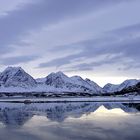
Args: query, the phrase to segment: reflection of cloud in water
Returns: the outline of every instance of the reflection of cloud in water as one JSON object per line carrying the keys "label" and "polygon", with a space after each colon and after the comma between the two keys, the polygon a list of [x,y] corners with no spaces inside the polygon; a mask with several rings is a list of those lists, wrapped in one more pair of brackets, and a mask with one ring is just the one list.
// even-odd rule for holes
{"label": "reflection of cloud in water", "polygon": [[62,122],[67,118],[81,118],[81,116],[90,114],[93,112],[94,115],[101,114],[101,115],[109,113],[110,115],[114,113],[119,115],[126,114],[128,114],[124,112],[138,112],[138,110],[133,106],[130,107],[128,104],[114,103],[92,103],[86,102],[88,103],[58,103],[38,104],[32,104],[28,105],[20,104],[13,104],[15,105],[9,103],[5,104],[0,104],[0,121],[7,126],[21,126],[26,122],[31,119],[34,115],[40,116],[44,116],[48,118],[49,120],[58,122]]}
{"label": "reflection of cloud in water", "polygon": [[0,103],[0,120],[6,127],[0,127],[0,140],[7,139],[10,137],[11,140],[28,140],[26,139],[33,140],[44,140],[48,139],[55,140],[61,139],[62,140],[72,140],[70,139],[77,140],[109,140],[107,139],[113,140],[118,139],[118,135],[120,140],[128,139],[129,140],[133,140],[132,138],[138,139],[140,136],[139,132],[140,130],[140,122],[138,110],[139,110],[139,104],[135,104],[107,103],[86,103],[59,103],[37,104],[32,104],[28,105],[20,104]]}
{"label": "reflection of cloud in water", "polygon": [[93,113],[98,114],[104,114],[102,113],[107,114],[110,113],[108,114],[122,115],[127,115],[127,113],[120,108],[110,109],[110,110],[106,108],[106,107],[102,105],[102,106],[99,107],[98,110],[97,110]]}

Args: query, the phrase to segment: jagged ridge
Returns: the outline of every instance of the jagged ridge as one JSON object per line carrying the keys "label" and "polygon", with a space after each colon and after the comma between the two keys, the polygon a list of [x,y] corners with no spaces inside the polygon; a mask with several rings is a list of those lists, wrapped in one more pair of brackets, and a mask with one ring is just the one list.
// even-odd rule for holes
{"label": "jagged ridge", "polygon": [[34,78],[27,73],[20,67],[8,67],[1,73],[0,74],[0,92],[25,92],[60,92],[58,93],[65,92],[74,92],[74,93],[78,92],[84,93],[95,94],[110,93],[117,92],[128,88],[129,87],[134,86],[140,82],[140,80],[132,79],[124,81],[123,83],[118,85],[108,84],[106,85],[102,88],[94,82],[89,79],[85,79],[85,80],[79,76],[77,76],[69,77],[62,72],[52,73],[47,76],[48,77],[37,79],[35,80]]}

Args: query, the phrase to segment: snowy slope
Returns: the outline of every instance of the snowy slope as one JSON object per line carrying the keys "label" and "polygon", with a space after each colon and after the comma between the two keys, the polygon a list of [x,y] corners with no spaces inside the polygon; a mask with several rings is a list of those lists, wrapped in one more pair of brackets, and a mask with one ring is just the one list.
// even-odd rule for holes
{"label": "snowy slope", "polygon": [[37,85],[35,80],[20,67],[9,67],[5,69],[0,75],[0,81],[1,87],[15,87],[28,88],[35,87]]}
{"label": "snowy slope", "polygon": [[114,84],[109,83],[107,84],[103,87],[103,92],[112,92],[117,91],[118,85],[114,85]]}
{"label": "snowy slope", "polygon": [[38,85],[39,84],[45,84],[46,78],[39,78],[35,79]]}
{"label": "snowy slope", "polygon": [[65,75],[65,74],[61,72],[56,72],[58,73],[52,73],[46,77],[46,83],[45,81],[46,85],[47,85],[60,89],[62,89],[62,91],[66,91],[79,92],[84,92],[95,93],[99,93],[101,92],[101,88],[100,87],[96,85],[96,87],[94,84],[90,84],[86,81],[81,78],[82,77],[77,76],[69,77]]}
{"label": "snowy slope", "polygon": [[70,88],[70,84],[73,82],[68,78],[70,77],[68,77],[64,74],[62,72],[58,72],[56,73],[52,73],[47,76],[46,79],[45,83],[48,85],[53,86],[57,88],[63,88],[67,87]]}
{"label": "snowy slope", "polygon": [[53,73],[49,74],[46,78],[40,78],[35,80],[21,68],[19,67],[8,67],[5,71],[0,74],[0,81],[1,85],[0,90],[2,92],[51,92],[55,93],[72,92],[84,93],[97,94],[101,93],[102,89],[95,83],[89,80],[85,80],[78,76],[69,77],[63,73],[61,72]]}
{"label": "snowy slope", "polygon": [[99,86],[94,82],[88,79],[83,80],[85,79],[83,79],[79,76],[75,76],[71,77],[71,78],[73,82],[74,83],[85,87],[91,90],[95,93],[101,93],[102,92],[102,88]]}
{"label": "snowy slope", "polygon": [[103,87],[103,91],[106,92],[111,92],[122,91],[120,90],[130,87],[128,86],[133,86],[140,82],[140,80],[132,79],[128,79],[130,80],[127,80],[122,83],[118,85],[108,84]]}
{"label": "snowy slope", "polygon": [[97,94],[109,92],[121,91],[121,90],[130,86],[136,85],[140,80],[137,80],[133,79],[124,81],[122,84],[118,85],[109,84],[105,85],[103,89],[98,85],[94,82],[89,79],[83,79],[79,76],[68,77],[68,76],[61,72],[53,73],[49,74],[47,77],[43,78],[36,79],[36,80],[22,69],[21,67],[8,67],[1,73],[0,74],[0,92],[48,92],[52,93],[56,92],[57,93],[72,92],[76,93],[77,92],[84,93]]}
{"label": "snowy slope", "polygon": [[97,92],[103,92],[102,88],[97,84],[93,81],[91,81],[91,80],[86,78],[85,81],[93,88],[95,88],[93,89]]}

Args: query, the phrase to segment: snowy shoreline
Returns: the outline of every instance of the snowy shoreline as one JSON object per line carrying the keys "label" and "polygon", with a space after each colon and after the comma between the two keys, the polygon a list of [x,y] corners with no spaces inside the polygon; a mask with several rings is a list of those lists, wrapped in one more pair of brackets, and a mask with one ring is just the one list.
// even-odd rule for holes
{"label": "snowy shoreline", "polygon": [[32,103],[36,103],[49,102],[47,103],[52,102],[140,102],[140,96],[137,96],[133,97],[78,97],[74,98],[73,96],[73,98],[69,97],[65,98],[67,97],[59,98],[17,98],[13,97],[12,99],[12,97],[8,98],[0,98],[0,102],[18,102],[25,103],[23,102]]}

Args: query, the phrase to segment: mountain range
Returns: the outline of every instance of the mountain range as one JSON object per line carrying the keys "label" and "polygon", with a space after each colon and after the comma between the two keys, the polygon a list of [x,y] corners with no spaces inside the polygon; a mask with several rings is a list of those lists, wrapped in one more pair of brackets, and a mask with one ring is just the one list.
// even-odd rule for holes
{"label": "mountain range", "polygon": [[103,87],[104,88],[101,87],[93,81],[92,81],[89,79],[84,79],[79,76],[68,77],[68,76],[61,72],[53,73],[50,74],[44,78],[35,79],[27,73],[20,67],[9,67],[4,70],[4,71],[0,73],[0,92],[9,92],[7,93],[16,92],[47,92],[62,93],[67,92],[80,93],[100,94],[99,95],[103,93],[110,93],[120,91],[131,86],[133,86],[139,83],[140,81],[140,80],[132,79],[124,81],[123,83],[118,85],[108,84]]}

